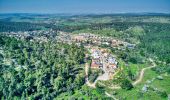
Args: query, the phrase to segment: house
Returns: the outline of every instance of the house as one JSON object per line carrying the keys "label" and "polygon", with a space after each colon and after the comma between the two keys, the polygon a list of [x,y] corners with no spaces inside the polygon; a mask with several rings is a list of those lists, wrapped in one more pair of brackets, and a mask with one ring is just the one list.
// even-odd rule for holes
{"label": "house", "polygon": [[113,57],[109,56],[108,59],[108,63],[111,64],[117,64],[116,59]]}
{"label": "house", "polygon": [[77,42],[85,41],[85,40],[84,36],[73,36],[72,39],[73,40]]}
{"label": "house", "polygon": [[100,58],[99,51],[97,50],[93,52],[92,55],[93,58],[96,59]]}
{"label": "house", "polygon": [[104,57],[107,57],[108,55],[108,53],[103,53]]}
{"label": "house", "polygon": [[102,67],[102,65],[99,59],[92,59],[91,68],[98,68]]}
{"label": "house", "polygon": [[116,69],[117,68],[116,64],[110,64],[109,67],[113,69]]}
{"label": "house", "polygon": [[107,53],[108,51],[108,49],[102,48],[99,50],[103,53]]}

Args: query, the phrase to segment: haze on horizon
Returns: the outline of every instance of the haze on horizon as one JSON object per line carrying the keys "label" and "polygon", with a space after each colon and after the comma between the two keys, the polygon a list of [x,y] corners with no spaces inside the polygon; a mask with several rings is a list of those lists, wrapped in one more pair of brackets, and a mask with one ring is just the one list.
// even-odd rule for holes
{"label": "haze on horizon", "polygon": [[170,13],[170,0],[0,0],[0,13],[139,13],[144,12],[163,13]]}

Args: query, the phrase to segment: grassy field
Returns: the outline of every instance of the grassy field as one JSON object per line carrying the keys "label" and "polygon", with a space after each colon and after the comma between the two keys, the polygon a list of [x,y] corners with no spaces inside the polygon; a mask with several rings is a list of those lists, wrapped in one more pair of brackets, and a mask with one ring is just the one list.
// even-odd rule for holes
{"label": "grassy field", "polygon": [[[117,93],[116,97],[119,98],[127,100],[167,100],[167,97],[163,97],[162,95],[157,92],[153,90],[153,88],[157,88],[160,91],[164,91],[168,94],[170,94],[170,78],[169,76],[161,75],[163,76],[163,80],[159,80],[155,77],[159,76],[159,75],[150,69],[148,69],[145,73],[144,77],[141,83],[139,84],[131,90],[125,90],[121,89],[119,90],[115,90]],[[142,92],[142,87],[146,84],[150,87],[147,92]],[[146,83],[150,80],[154,80],[150,83]],[[121,96],[123,95],[124,97]]]}

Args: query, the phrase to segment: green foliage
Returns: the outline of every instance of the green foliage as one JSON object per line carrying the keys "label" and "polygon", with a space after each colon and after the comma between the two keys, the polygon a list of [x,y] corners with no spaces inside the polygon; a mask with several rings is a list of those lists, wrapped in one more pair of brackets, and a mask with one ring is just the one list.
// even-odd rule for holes
{"label": "green foliage", "polygon": [[133,86],[129,80],[127,79],[123,79],[125,80],[122,80],[121,84],[121,88],[124,89],[129,90],[133,88]]}
{"label": "green foliage", "polygon": [[[58,99],[59,96],[63,99],[97,99],[109,99],[104,96],[104,89],[99,86],[95,89],[90,88],[84,85],[84,72],[83,68],[84,60],[84,50],[83,46],[78,47],[74,44],[70,45],[61,43],[55,43],[54,41],[46,43],[31,42],[27,41],[23,41],[13,38],[5,37],[7,36],[0,35],[0,47],[4,52],[4,54],[0,54],[0,99],[19,99],[23,100],[28,99],[32,100],[35,99]],[[169,83],[169,78],[164,77],[163,81],[158,80],[154,81],[156,86],[160,88],[164,88],[165,92],[161,91],[157,93],[153,92],[146,94],[145,93],[141,94],[139,90],[141,90],[141,85],[134,88],[129,80],[125,79],[126,78],[134,80],[134,76],[139,69],[139,64],[144,64],[145,58],[154,57],[158,57],[157,61],[161,61],[167,63],[164,65],[160,65],[152,69],[156,72],[156,76],[166,73],[170,74],[170,68],[168,64],[170,61],[170,44],[169,33],[170,31],[169,16],[124,16],[102,15],[96,15],[92,16],[84,16],[76,18],[68,17],[59,18],[55,24],[39,24],[20,22],[10,22],[0,21],[0,32],[23,31],[28,31],[37,30],[43,28],[49,28],[58,31],[63,31],[76,33],[87,32],[103,36],[107,36],[116,38],[132,43],[137,44],[133,50],[121,48],[114,48],[104,45],[100,45],[106,48],[111,48],[114,53],[120,58],[124,60],[128,64],[134,64],[135,66],[128,65],[132,68],[123,69],[128,73],[120,73],[120,78],[118,78],[116,83],[120,83],[120,84],[123,89],[119,91],[124,91],[125,97],[120,99],[125,99],[131,97],[130,99],[141,99],[141,95],[143,99],[153,99],[154,97],[159,98],[166,98],[169,91],[168,85]],[[101,72],[95,71],[97,72],[89,71],[89,80],[93,82]],[[144,81],[152,79],[155,74],[151,73],[152,71],[145,74]],[[47,19],[50,21],[55,22],[55,17]],[[116,92],[117,94],[122,96],[123,93]],[[29,21],[35,22],[30,17]],[[139,94],[139,98],[135,97]],[[143,84],[144,82],[140,83]]]}
{"label": "green foliage", "polygon": [[162,96],[160,97],[166,98],[168,96],[166,92],[165,91],[162,91],[158,93]]}
{"label": "green foliage", "polygon": [[0,52],[0,62],[2,62],[4,58],[2,54]]}
{"label": "green foliage", "polygon": [[99,75],[103,73],[104,72],[100,69],[97,69],[93,70],[90,68],[88,69],[90,69],[89,73],[89,77],[88,77],[90,82],[92,83],[96,80]]}
{"label": "green foliage", "polygon": [[0,97],[4,96],[5,99],[13,99],[10,97],[15,97],[19,99],[23,98],[46,99],[51,99],[58,96],[60,94],[66,92],[70,92],[70,93],[76,89],[79,89],[84,83],[85,82],[84,77],[84,72],[83,67],[84,59],[84,49],[83,47],[79,47],[73,44],[74,45],[63,44],[57,43],[59,44],[51,44],[51,42],[38,44],[40,43],[36,42],[32,42],[17,40],[17,39],[4,36],[0,36],[4,40],[4,44],[5,45],[1,46],[5,52],[4,59],[8,59],[14,63],[10,65],[5,67],[5,65],[0,65],[1,70],[0,75],[1,73],[0,80]]}
{"label": "green foliage", "polygon": [[162,65],[164,64],[160,65],[154,68],[151,69],[155,71],[159,74],[162,74],[168,72],[166,73],[170,74],[170,65]]}
{"label": "green foliage", "polygon": [[41,29],[42,25],[35,24],[31,23],[23,22],[9,22],[1,21],[0,24],[0,32],[4,32],[17,31],[29,31]]}
{"label": "green foliage", "polygon": [[135,80],[134,74],[133,74],[131,70],[128,70],[128,75],[129,79],[134,80]]}
{"label": "green foliage", "polygon": [[170,39],[168,38],[169,36],[170,29],[170,25],[168,24],[157,24],[159,23],[155,24],[145,25],[144,28],[146,32],[146,36],[145,34],[144,36],[140,38],[141,43],[139,47],[141,48],[145,48],[152,56],[154,55],[158,56],[159,60],[169,63],[170,63],[170,52],[169,54],[170,46]]}
{"label": "green foliage", "polygon": [[144,29],[140,26],[133,26],[135,27],[131,27],[125,31],[127,31],[127,33],[129,33],[131,37],[136,37],[143,36],[145,33]]}

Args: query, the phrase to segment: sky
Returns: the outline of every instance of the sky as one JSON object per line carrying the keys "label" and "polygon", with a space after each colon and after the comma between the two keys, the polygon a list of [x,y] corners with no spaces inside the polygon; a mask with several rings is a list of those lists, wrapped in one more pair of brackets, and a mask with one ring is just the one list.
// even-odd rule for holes
{"label": "sky", "polygon": [[144,12],[163,13],[170,13],[170,0],[0,0],[0,13],[137,13]]}

